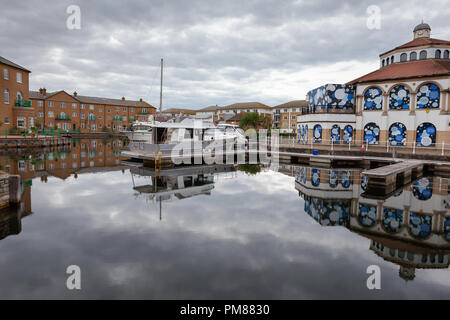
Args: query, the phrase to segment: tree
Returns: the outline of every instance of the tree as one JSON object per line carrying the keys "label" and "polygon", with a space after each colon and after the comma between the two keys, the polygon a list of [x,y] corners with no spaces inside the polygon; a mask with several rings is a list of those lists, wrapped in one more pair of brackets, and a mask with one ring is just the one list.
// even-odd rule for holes
{"label": "tree", "polygon": [[241,119],[240,122],[240,127],[245,130],[250,129],[248,128],[253,128],[257,130],[262,129],[270,129],[271,127],[271,121],[270,117],[267,117],[256,112],[246,113]]}

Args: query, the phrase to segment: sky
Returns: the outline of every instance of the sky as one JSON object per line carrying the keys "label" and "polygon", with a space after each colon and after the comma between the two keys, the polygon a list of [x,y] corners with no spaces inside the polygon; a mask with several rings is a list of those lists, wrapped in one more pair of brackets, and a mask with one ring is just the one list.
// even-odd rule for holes
{"label": "sky", "polygon": [[[44,1],[26,0],[17,1],[0,0],[0,55],[31,70],[30,91],[45,87],[49,91],[63,90],[85,95],[136,100],[140,98],[159,108],[160,59],[164,58],[163,108],[185,108],[198,109],[213,105],[223,106],[238,102],[256,101],[273,106],[293,100],[305,99],[307,91],[327,83],[344,83],[379,68],[379,54],[411,40],[413,27],[423,20],[431,25],[433,38],[450,39],[449,8],[450,0],[406,1],[372,1],[294,0],[290,1],[270,0],[188,0],[132,0],[126,1],[48,0]],[[80,8],[80,19],[73,19],[73,11],[69,10],[74,5]],[[67,27],[68,22],[80,22],[80,29]]]}

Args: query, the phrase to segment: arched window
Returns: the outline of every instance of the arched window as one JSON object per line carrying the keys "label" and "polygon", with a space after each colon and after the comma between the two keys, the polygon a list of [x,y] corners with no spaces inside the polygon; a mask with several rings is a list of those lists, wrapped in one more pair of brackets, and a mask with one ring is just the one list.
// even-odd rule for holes
{"label": "arched window", "polygon": [[17,91],[17,95],[16,98],[18,102],[24,101],[23,100],[23,95],[21,91],[19,91],[18,93]]}
{"label": "arched window", "polygon": [[377,218],[377,207],[375,206],[363,204],[360,203],[359,206],[358,220],[363,226],[370,227],[374,226],[376,222]]}
{"label": "arched window", "polygon": [[435,59],[441,59],[441,50],[436,50],[435,53]]}
{"label": "arched window", "polygon": [[396,122],[391,125],[389,129],[388,136],[389,141],[392,146],[404,146],[406,143],[406,138],[407,130],[405,125],[399,122]]}
{"label": "arched window", "polygon": [[440,106],[440,91],[439,87],[435,84],[431,83],[427,84],[425,84],[421,86],[418,90],[417,95],[417,108],[419,109],[434,108],[439,108]]}
{"label": "arched window", "polygon": [[8,104],[9,102],[9,91],[8,89],[4,89],[4,103]]}
{"label": "arched window", "polygon": [[343,140],[345,144],[349,144],[352,140],[353,136],[353,127],[350,125],[348,125],[344,127],[344,131]]}
{"label": "arched window", "polygon": [[449,50],[445,50],[444,53],[444,57],[443,55],[444,59],[449,59],[450,51]]}
{"label": "arched window", "polygon": [[400,61],[402,62],[406,62],[407,60],[407,54],[406,53],[402,53],[400,57]]}
{"label": "arched window", "polygon": [[418,146],[428,147],[433,146],[436,142],[436,128],[432,123],[426,122],[419,125],[416,130],[416,141]]}
{"label": "arched window", "polygon": [[392,56],[391,59],[391,64],[395,63],[394,62],[394,56]]}
{"label": "arched window", "polygon": [[331,139],[334,145],[335,144],[339,144],[340,142],[340,129],[339,125],[336,124],[332,126],[331,133]]}
{"label": "arched window", "polygon": [[417,238],[421,239],[426,238],[431,234],[432,221],[432,217],[430,216],[414,212],[410,212],[409,225],[409,229],[412,235]]}
{"label": "arched window", "polygon": [[367,124],[366,124],[364,128],[364,142],[369,144],[370,145],[377,145],[379,144],[380,134],[380,130],[379,126],[372,122]]}
{"label": "arched window", "polygon": [[386,66],[385,65],[385,60],[383,58],[382,63],[382,67]]}
{"label": "arched window", "polygon": [[384,208],[383,213],[383,227],[387,232],[394,233],[398,232],[403,225],[403,217],[404,211],[399,209]]}
{"label": "arched window", "polygon": [[410,61],[418,60],[417,59],[417,53],[415,52],[411,52],[410,57]]}
{"label": "arched window", "polygon": [[320,184],[320,170],[315,168],[312,168],[311,171],[311,182],[313,186],[318,187]]}
{"label": "arched window", "polygon": [[316,143],[321,143],[322,141],[322,126],[320,125],[315,125],[313,129],[313,142]]}
{"label": "arched window", "polygon": [[373,87],[368,89],[367,89],[364,95],[364,110],[382,110],[383,104],[383,96],[381,88]]}
{"label": "arched window", "polygon": [[416,199],[420,200],[425,201],[431,198],[433,193],[433,186],[432,182],[433,181],[428,178],[424,177],[413,183],[412,190],[413,195]]}
{"label": "arched window", "polygon": [[419,56],[420,60],[423,60],[427,59],[427,52],[426,50],[422,50],[421,52],[420,50],[420,54]]}
{"label": "arched window", "polygon": [[409,109],[410,101],[410,93],[408,89],[404,86],[402,85],[398,85],[391,89],[389,96],[390,101],[389,105],[390,109]]}

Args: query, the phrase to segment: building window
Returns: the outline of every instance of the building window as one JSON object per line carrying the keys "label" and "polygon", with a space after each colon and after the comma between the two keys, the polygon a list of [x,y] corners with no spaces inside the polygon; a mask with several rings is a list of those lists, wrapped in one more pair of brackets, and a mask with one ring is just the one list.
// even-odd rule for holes
{"label": "building window", "polygon": [[394,62],[394,56],[392,56],[391,59],[391,64],[395,63]]}
{"label": "building window", "polygon": [[53,127],[54,126],[53,122],[49,122],[49,127]]}
{"label": "building window", "polygon": [[331,133],[331,139],[334,145],[335,144],[339,144],[340,142],[340,129],[339,125],[336,124],[332,126]]}
{"label": "building window", "polygon": [[385,65],[385,60],[383,58],[382,63],[382,67],[386,66]]}
{"label": "building window", "polygon": [[26,118],[22,117],[18,117],[17,120],[17,127],[20,128],[25,128],[26,126]]}
{"label": "building window", "polygon": [[75,109],[77,108],[77,104],[76,103],[72,103],[72,108]]}
{"label": "building window", "polygon": [[134,112],[134,108],[130,108],[130,112]]}
{"label": "building window", "polygon": [[406,53],[402,53],[400,57],[400,61],[402,62],[406,62],[407,60],[407,54]]}
{"label": "building window", "polygon": [[322,126],[320,125],[315,125],[313,129],[313,139],[314,143],[321,143],[322,141]]}
{"label": "building window", "polygon": [[17,74],[17,81],[18,83],[22,83],[22,73],[21,72],[17,72],[16,76]]}
{"label": "building window", "polygon": [[372,122],[367,124],[366,124],[364,128],[364,142],[370,145],[377,145],[379,144],[380,134],[380,130],[379,126]]}
{"label": "building window", "polygon": [[449,59],[450,51],[449,50],[445,50],[444,53],[444,57],[443,55],[444,59]]}
{"label": "building window", "polygon": [[94,110],[94,105],[90,105],[90,110]]}
{"label": "building window", "polygon": [[417,108],[420,109],[435,108],[439,108],[440,104],[440,91],[439,87],[435,84],[431,83],[429,84],[425,84],[421,86],[418,90],[417,95]]}
{"label": "building window", "polygon": [[126,107],[123,107],[123,111],[126,112],[127,111]]}
{"label": "building window", "polygon": [[72,117],[77,117],[77,113],[75,112],[73,112],[72,115]]}
{"label": "building window", "polygon": [[85,114],[83,113],[80,114],[81,119],[85,119]]}
{"label": "building window", "polygon": [[115,111],[119,111],[121,109],[119,107],[115,107]]}
{"label": "building window", "polygon": [[5,124],[9,124],[10,123],[10,119],[7,115],[5,118]]}
{"label": "building window", "polygon": [[390,100],[390,101],[389,105],[390,109],[396,110],[401,109],[409,109],[410,99],[410,93],[408,89],[404,86],[402,85],[398,85],[391,89],[389,96]]}
{"label": "building window", "polygon": [[123,121],[127,121],[127,116],[123,116]]}
{"label": "building window", "polygon": [[418,146],[429,147],[429,146],[433,146],[436,142],[436,128],[432,123],[426,122],[419,125],[416,130],[416,141]]}
{"label": "building window", "polygon": [[103,112],[101,107],[100,109],[99,107],[98,112],[102,113]]}
{"label": "building window", "polygon": [[48,117],[51,118],[55,117],[54,116],[54,112],[53,111],[49,111],[48,113]]}
{"label": "building window", "polygon": [[43,101],[39,100],[38,102],[37,100],[37,106],[39,107],[43,107]]}
{"label": "building window", "polygon": [[44,114],[43,111],[38,111],[38,117],[42,118]]}
{"label": "building window", "polygon": [[427,59],[427,51],[425,50],[421,50],[419,56],[420,60],[424,60]]}
{"label": "building window", "polygon": [[65,103],[63,102],[61,102],[60,105],[61,108],[65,108]]}
{"label": "building window", "polygon": [[53,101],[49,101],[48,104],[49,107],[53,107],[54,106],[54,102]]}
{"label": "building window", "polygon": [[22,102],[23,100],[23,95],[21,91],[19,91],[18,93],[17,91],[17,95],[16,97],[17,101]]}
{"label": "building window", "polygon": [[367,89],[364,95],[364,110],[382,110],[383,104],[383,96],[381,88],[373,87],[368,89]]}
{"label": "building window", "polygon": [[9,70],[5,68],[3,73],[4,77],[4,80],[9,80]]}
{"label": "building window", "polygon": [[343,140],[345,144],[349,144],[352,140],[353,134],[353,127],[350,125],[348,125],[344,127],[344,131]]}
{"label": "building window", "polygon": [[417,59],[417,53],[415,52],[411,52],[410,55],[410,61],[418,60]]}
{"label": "building window", "polygon": [[8,89],[4,89],[4,102],[5,104],[9,104],[9,91]]}
{"label": "building window", "polygon": [[389,128],[388,137],[391,146],[402,146],[406,145],[406,138],[407,130],[405,125],[399,122],[397,122],[392,124]]}
{"label": "building window", "polygon": [[435,55],[435,59],[441,59],[441,50],[436,50]]}

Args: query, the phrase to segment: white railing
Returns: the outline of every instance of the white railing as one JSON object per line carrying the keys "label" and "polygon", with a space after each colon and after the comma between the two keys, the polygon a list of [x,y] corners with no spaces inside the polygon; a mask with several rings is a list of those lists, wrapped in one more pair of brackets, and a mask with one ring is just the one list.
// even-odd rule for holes
{"label": "white railing", "polygon": [[402,153],[402,151],[414,154],[431,151],[435,154],[446,155],[444,154],[450,153],[450,143],[441,142],[428,146],[424,146],[416,142],[406,142],[402,145],[394,145],[389,141],[379,141],[375,144],[360,140],[352,140],[348,141],[338,140],[328,140],[314,141],[314,139],[308,139],[308,141],[304,141],[289,137],[280,137],[279,144],[292,146],[307,147],[310,149],[323,147],[332,151],[336,150],[342,150],[346,148],[349,150],[360,150],[365,151],[374,150],[372,151],[397,152]]}

